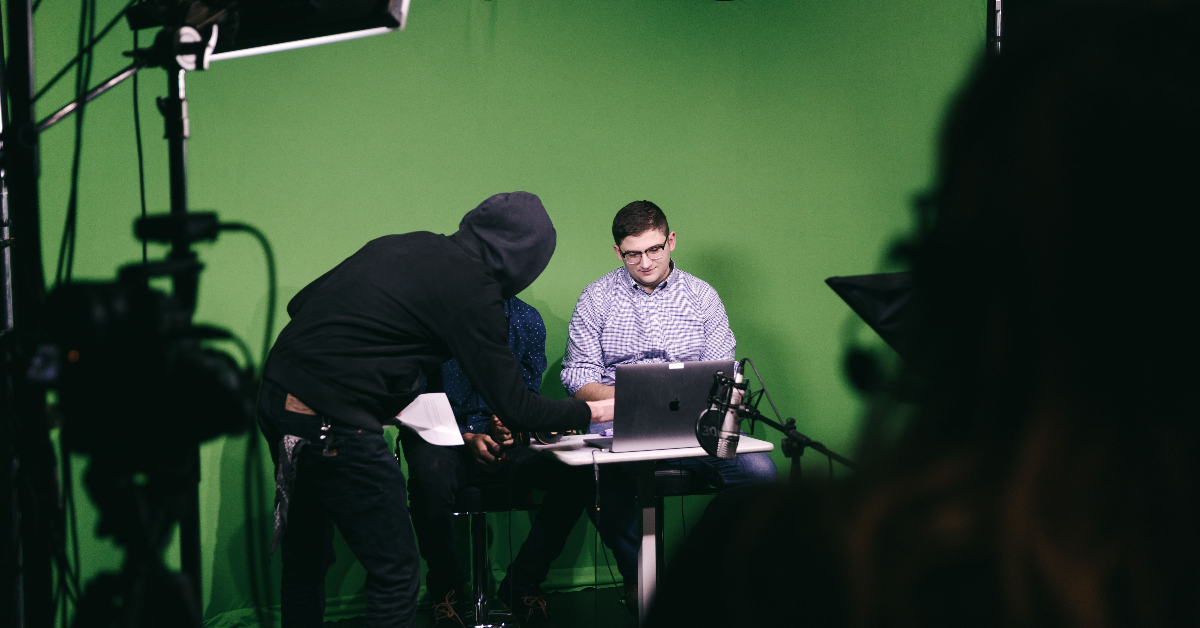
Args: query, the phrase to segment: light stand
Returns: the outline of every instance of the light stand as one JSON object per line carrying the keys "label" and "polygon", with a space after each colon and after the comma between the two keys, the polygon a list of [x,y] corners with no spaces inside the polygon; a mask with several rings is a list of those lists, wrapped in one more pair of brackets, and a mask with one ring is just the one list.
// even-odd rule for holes
{"label": "light stand", "polygon": [[[187,151],[186,142],[190,134],[187,112],[185,81],[186,71],[176,63],[167,63],[168,95],[156,101],[163,116],[169,156],[170,215],[181,220],[188,212]],[[201,606],[201,554],[199,493],[200,473],[200,459],[199,442],[182,454],[190,459],[187,465],[189,474],[184,491],[183,511],[180,520],[181,571],[192,581],[197,607]],[[191,240],[181,236],[174,239],[168,258],[169,263],[176,264],[182,272],[172,274],[175,296],[188,312],[194,312],[198,290],[199,271],[203,268],[191,247]]]}
{"label": "light stand", "polygon": [[[12,104],[12,111],[0,108],[4,144],[0,144],[0,201],[4,202],[3,234],[6,322],[0,338],[4,378],[0,383],[0,620],[0,626],[52,628],[55,620],[53,562],[64,550],[65,527],[45,405],[46,381],[33,382],[28,368],[46,340],[43,317],[47,294],[43,272],[38,200],[38,135],[146,67],[163,67],[168,76],[168,95],[157,102],[164,119],[169,158],[170,216],[179,228],[172,238],[168,259],[136,269],[139,277],[171,276],[176,299],[189,322],[196,304],[201,264],[190,247],[195,235],[188,230],[207,221],[203,216],[189,215],[186,142],[189,132],[185,84],[186,70],[207,69],[210,60],[255,55],[387,33],[403,28],[410,0],[391,0],[381,3],[347,3],[336,0],[317,0],[300,4],[271,0],[244,6],[223,0],[144,0],[121,12],[133,29],[163,26],[151,48],[132,51],[133,63],[38,123],[34,119],[33,19],[31,0],[7,0],[9,54],[0,58],[0,101]],[[157,596],[166,599],[176,592],[189,599],[181,607],[152,609],[147,616],[173,625],[198,624],[202,592],[199,513],[200,456],[198,442],[182,445],[182,460],[176,457],[181,498],[170,500],[180,522],[182,576],[148,580],[157,586],[174,581]],[[86,617],[101,617],[107,613],[102,582]],[[229,17],[236,26],[233,35],[218,42],[218,22]],[[146,555],[148,547],[132,541],[125,543],[132,555]],[[193,610],[173,617],[170,613],[183,607]],[[188,23],[197,14],[203,22]]]}
{"label": "light stand", "polygon": [[[132,51],[137,61],[87,93],[84,100],[90,101],[119,84],[145,67],[163,66],[168,78],[168,95],[156,101],[164,120],[164,135],[168,142],[170,215],[182,222],[189,212],[186,142],[189,136],[185,82],[186,68],[205,69],[217,34],[215,26],[205,38],[192,27],[165,29],[160,32],[151,48]],[[202,603],[200,518],[199,497],[200,467],[199,443],[189,444],[180,454],[186,461],[187,475],[184,483],[180,517],[180,551],[181,571],[189,581],[184,589],[192,595],[195,608],[200,608]],[[191,247],[192,242],[182,231],[173,239],[167,261],[147,270],[148,274],[171,275],[174,296],[190,317],[196,306],[200,270],[204,268]],[[38,124],[39,132],[64,119],[76,110],[78,102],[73,102]]]}
{"label": "light stand", "polygon": [[0,86],[9,106],[3,108],[3,173],[8,213],[6,225],[15,246],[5,249],[12,266],[5,273],[13,278],[5,315],[11,312],[11,324],[0,337],[3,378],[0,382],[0,626],[50,628],[54,624],[53,575],[52,563],[55,550],[55,531],[63,528],[53,450],[46,421],[44,389],[29,382],[24,374],[39,326],[38,316],[45,298],[38,200],[39,140],[34,121],[33,21],[31,0],[8,0],[6,10],[8,45]]}
{"label": "light stand", "polygon": [[805,448],[810,448],[853,470],[857,468],[852,461],[830,450],[821,443],[811,439],[795,429],[795,419],[788,417],[783,425],[762,415],[756,408],[751,408],[752,414],[746,417],[754,421],[763,423],[783,433],[786,437],[781,443],[781,450],[790,461],[789,479],[793,482],[800,482],[802,474],[800,460]]}

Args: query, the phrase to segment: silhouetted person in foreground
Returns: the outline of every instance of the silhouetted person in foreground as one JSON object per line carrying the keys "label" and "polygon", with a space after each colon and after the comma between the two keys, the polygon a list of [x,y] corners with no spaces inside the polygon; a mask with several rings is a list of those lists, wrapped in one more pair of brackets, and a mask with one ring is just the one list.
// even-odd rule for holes
{"label": "silhouetted person in foreground", "polygon": [[[919,230],[908,245],[921,313],[920,353],[896,378],[918,385],[916,407],[881,400],[870,416],[858,457],[865,467],[847,486],[745,496],[736,505],[716,502],[669,568],[652,614],[653,625],[1054,626],[1196,626],[1200,621],[1200,317],[1190,304],[1200,271],[1196,180],[1200,178],[1200,23],[1193,9],[1134,9],[1093,5],[1018,39],[1006,39],[1002,57],[985,61],[960,95],[944,131],[938,185],[920,210]],[[754,600],[788,600],[789,604],[764,606]]]}

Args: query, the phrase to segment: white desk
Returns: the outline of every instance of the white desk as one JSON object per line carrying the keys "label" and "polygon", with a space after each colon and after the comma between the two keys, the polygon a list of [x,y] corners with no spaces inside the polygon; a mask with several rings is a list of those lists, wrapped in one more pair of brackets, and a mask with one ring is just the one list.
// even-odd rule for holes
{"label": "white desk", "polygon": [[[655,497],[654,462],[658,460],[703,456],[708,454],[700,447],[618,453],[605,449],[598,449],[583,442],[585,438],[597,438],[597,435],[573,435],[565,437],[557,443],[550,445],[531,445],[532,449],[551,455],[563,463],[572,466],[626,462],[637,462],[637,484],[639,503],[641,510],[641,543],[638,556],[638,589],[637,596],[639,625],[644,625],[656,586],[657,573],[662,567],[663,553],[661,500]],[[737,450],[739,454],[771,451],[774,447],[772,443],[741,435]]]}

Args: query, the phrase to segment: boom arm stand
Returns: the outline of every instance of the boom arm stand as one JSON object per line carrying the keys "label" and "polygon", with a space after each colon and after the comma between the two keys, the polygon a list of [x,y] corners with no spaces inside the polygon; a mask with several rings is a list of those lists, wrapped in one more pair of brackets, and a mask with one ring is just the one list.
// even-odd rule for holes
{"label": "boom arm stand", "polygon": [[[753,400],[748,389],[749,385],[748,381],[737,382],[719,372],[714,378],[713,391],[710,395],[710,400],[714,400],[717,392],[725,387],[741,390],[744,402],[732,407],[727,402],[718,404],[736,410],[739,419],[749,419],[753,422],[760,422],[782,433],[785,437],[781,443],[781,449],[786,457],[791,461],[790,480],[794,482],[801,480],[801,471],[800,460],[805,448],[810,448],[853,470],[857,468],[854,462],[829,449],[823,444],[806,436],[795,429],[795,419],[789,418],[782,424],[763,415],[757,408],[758,399]],[[757,394],[761,397],[761,390]]]}

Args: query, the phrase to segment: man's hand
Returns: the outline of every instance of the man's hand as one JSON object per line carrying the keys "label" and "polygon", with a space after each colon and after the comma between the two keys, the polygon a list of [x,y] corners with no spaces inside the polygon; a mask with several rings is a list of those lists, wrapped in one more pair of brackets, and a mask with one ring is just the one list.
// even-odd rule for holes
{"label": "man's hand", "polygon": [[514,444],[514,438],[510,430],[503,425],[497,416],[493,415],[489,429],[489,434],[491,438],[501,446],[508,446]]}
{"label": "man's hand", "polygon": [[598,401],[586,401],[591,411],[591,422],[595,423],[612,422],[614,415],[614,399],[609,399]]}
{"label": "man's hand", "polygon": [[500,452],[500,445],[496,444],[489,435],[483,434],[464,433],[462,436],[469,450],[474,456],[479,465],[491,471],[499,469],[504,460],[503,456]]}

